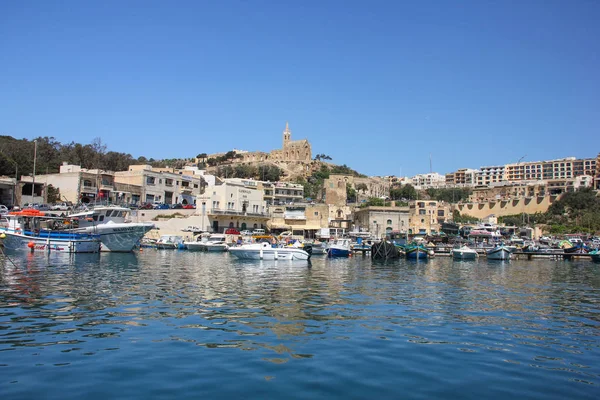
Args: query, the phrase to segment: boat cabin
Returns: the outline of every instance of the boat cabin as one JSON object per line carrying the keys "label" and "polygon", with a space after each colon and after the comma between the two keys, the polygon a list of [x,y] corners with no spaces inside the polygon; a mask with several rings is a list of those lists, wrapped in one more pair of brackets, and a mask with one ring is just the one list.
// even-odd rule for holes
{"label": "boat cabin", "polygon": [[77,218],[79,222],[79,227],[82,228],[104,224],[109,222],[118,223],[124,223],[127,215],[131,209],[123,207],[107,206],[105,207],[97,207],[92,210],[73,214],[70,215],[71,218]]}

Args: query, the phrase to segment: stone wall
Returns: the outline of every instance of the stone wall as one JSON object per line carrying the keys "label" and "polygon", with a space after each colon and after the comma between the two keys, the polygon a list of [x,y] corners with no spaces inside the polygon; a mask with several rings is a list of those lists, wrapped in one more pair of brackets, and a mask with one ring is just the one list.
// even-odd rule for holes
{"label": "stone wall", "polygon": [[546,212],[552,203],[557,200],[560,196],[537,196],[535,197],[524,197],[508,200],[493,200],[481,202],[465,203],[458,204],[454,207],[463,215],[469,215],[480,219],[492,214],[498,217],[501,216],[514,215],[523,213],[532,214]]}

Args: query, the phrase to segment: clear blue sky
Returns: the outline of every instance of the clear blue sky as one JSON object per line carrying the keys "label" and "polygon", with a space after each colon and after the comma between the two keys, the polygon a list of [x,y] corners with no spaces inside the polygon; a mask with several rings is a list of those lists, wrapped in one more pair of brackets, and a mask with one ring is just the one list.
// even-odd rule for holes
{"label": "clear blue sky", "polygon": [[429,171],[429,153],[433,156],[433,169],[443,174],[459,168],[515,162],[523,156],[530,161],[572,156],[595,157],[600,150],[600,0],[354,1],[126,1],[21,1],[0,3],[0,133],[24,139],[51,135],[63,142],[89,143],[100,136],[110,149],[153,158],[187,157],[236,148],[266,151],[280,147],[285,120],[289,121],[295,139],[309,138],[314,154],[327,153],[337,164],[346,164],[368,175],[410,175]]}

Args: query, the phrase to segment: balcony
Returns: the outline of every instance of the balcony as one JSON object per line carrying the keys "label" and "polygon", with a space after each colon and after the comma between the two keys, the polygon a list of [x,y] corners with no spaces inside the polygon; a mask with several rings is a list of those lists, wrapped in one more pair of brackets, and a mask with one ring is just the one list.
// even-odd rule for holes
{"label": "balcony", "polygon": [[263,217],[268,219],[268,213],[264,212],[257,212],[247,211],[245,212],[232,209],[226,209],[212,208],[207,211],[207,215],[213,215],[218,216],[216,215],[239,216],[248,216]]}

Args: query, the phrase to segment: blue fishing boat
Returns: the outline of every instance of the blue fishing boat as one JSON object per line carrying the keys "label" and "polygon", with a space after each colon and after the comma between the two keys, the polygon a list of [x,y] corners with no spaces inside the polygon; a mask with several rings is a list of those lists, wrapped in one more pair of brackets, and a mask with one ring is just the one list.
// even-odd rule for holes
{"label": "blue fishing boat", "polygon": [[421,244],[412,243],[405,246],[405,251],[407,259],[427,259],[429,254],[429,251],[425,246]]}
{"label": "blue fishing boat", "polygon": [[349,257],[351,253],[350,239],[337,239],[328,246],[327,253],[328,257]]}

